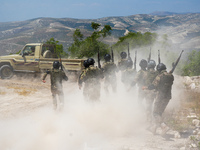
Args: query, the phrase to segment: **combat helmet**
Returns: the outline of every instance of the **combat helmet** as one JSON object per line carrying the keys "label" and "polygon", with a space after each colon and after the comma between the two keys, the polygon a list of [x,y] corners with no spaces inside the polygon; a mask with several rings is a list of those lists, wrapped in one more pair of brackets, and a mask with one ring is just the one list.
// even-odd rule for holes
{"label": "combat helmet", "polygon": [[147,61],[144,59],[142,59],[139,64],[140,67],[144,69],[145,68],[147,67]]}
{"label": "combat helmet", "polygon": [[95,61],[93,58],[88,58],[87,61],[89,66],[92,65],[94,65]]}
{"label": "combat helmet", "polygon": [[83,65],[86,69],[87,68],[89,67],[89,64],[87,60],[84,60]]}
{"label": "combat helmet", "polygon": [[156,65],[156,62],[154,60],[150,60],[147,65],[148,70],[149,69],[152,68],[154,69]]}
{"label": "combat helmet", "polygon": [[156,68],[157,70],[157,71],[161,72],[163,70],[167,69],[165,64],[161,63],[159,64],[158,64]]}
{"label": "combat helmet", "polygon": [[122,59],[125,59],[127,57],[127,53],[125,52],[121,52],[120,55]]}
{"label": "combat helmet", "polygon": [[54,61],[53,64],[53,68],[55,69],[59,69],[60,65],[59,61]]}
{"label": "combat helmet", "polygon": [[104,58],[106,62],[107,62],[111,60],[111,55],[109,54],[105,54]]}

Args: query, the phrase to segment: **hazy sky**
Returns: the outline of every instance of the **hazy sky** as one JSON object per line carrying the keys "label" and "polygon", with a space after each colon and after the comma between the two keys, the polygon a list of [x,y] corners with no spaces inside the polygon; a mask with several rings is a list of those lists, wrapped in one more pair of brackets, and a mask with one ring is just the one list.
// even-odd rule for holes
{"label": "hazy sky", "polygon": [[0,22],[18,21],[22,21],[35,18],[42,17],[65,18],[91,19],[95,19],[104,17],[117,16],[128,16],[138,14],[147,14],[156,11],[165,11],[181,13],[184,12],[200,12],[200,0],[30,0],[0,0]]}

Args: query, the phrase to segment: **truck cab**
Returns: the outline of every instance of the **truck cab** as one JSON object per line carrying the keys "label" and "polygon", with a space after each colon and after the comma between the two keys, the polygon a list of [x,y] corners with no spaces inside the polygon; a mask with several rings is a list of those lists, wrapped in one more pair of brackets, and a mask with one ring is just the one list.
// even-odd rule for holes
{"label": "truck cab", "polygon": [[[4,56],[0,56],[0,75],[2,79],[7,79],[11,78],[14,74],[15,72],[34,73],[40,73],[44,71],[52,68],[53,61],[61,61],[57,56],[55,52],[56,52],[56,48],[55,45],[46,44],[42,43],[31,43],[25,45],[19,54],[10,55]],[[63,58],[62,61],[65,66],[68,71],[80,71],[83,67],[83,61],[85,60],[79,59],[69,59]]]}

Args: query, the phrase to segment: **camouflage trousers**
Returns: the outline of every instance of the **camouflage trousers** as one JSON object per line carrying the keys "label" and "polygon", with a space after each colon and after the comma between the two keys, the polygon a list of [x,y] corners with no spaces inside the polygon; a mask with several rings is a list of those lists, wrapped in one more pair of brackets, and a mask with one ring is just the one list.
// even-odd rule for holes
{"label": "camouflage trousers", "polygon": [[138,103],[140,108],[144,110],[145,108],[144,103],[143,105],[144,99],[146,99],[146,91],[141,89],[143,88],[141,87],[139,87],[138,92]]}
{"label": "camouflage trousers", "polygon": [[101,88],[100,83],[95,83],[89,82],[91,83],[85,83],[83,90],[84,99],[87,100],[95,101],[100,99],[100,92]]}
{"label": "camouflage trousers", "polygon": [[146,99],[145,97],[146,103],[146,116],[148,121],[151,122],[152,120],[152,114],[153,104],[156,97],[156,91],[154,90],[150,90],[146,91]]}
{"label": "camouflage trousers", "polygon": [[109,87],[111,87],[113,92],[116,92],[117,85],[116,76],[111,76],[113,77],[105,77],[104,85],[104,89],[107,94],[109,93]]}
{"label": "camouflage trousers", "polygon": [[[64,107],[64,94],[62,90],[61,89],[57,90],[59,89],[51,89],[53,101],[53,107],[55,111],[58,107],[58,103],[59,104],[59,108],[61,111]],[[58,99],[57,101],[57,97],[58,95]]]}
{"label": "camouflage trousers", "polygon": [[169,102],[170,99],[159,97],[158,96],[155,100],[153,109],[153,113],[154,123],[156,124],[160,124],[162,120],[162,115]]}

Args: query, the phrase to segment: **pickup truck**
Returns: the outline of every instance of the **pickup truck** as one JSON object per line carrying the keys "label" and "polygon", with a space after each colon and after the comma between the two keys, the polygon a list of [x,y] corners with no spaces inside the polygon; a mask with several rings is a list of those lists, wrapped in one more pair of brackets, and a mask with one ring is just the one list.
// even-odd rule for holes
{"label": "pickup truck", "polygon": [[53,45],[41,43],[29,43],[31,44],[26,44],[19,54],[15,54],[4,56],[0,56],[0,75],[1,79],[9,79],[13,77],[13,75],[19,72],[26,73],[42,73],[48,69],[52,69],[52,65],[54,61],[61,61],[63,66],[64,70],[68,72],[73,72],[77,73],[81,71],[83,68],[83,63],[84,59],[71,59],[61,58],[63,59],[58,58],[55,52],[55,46]]}

